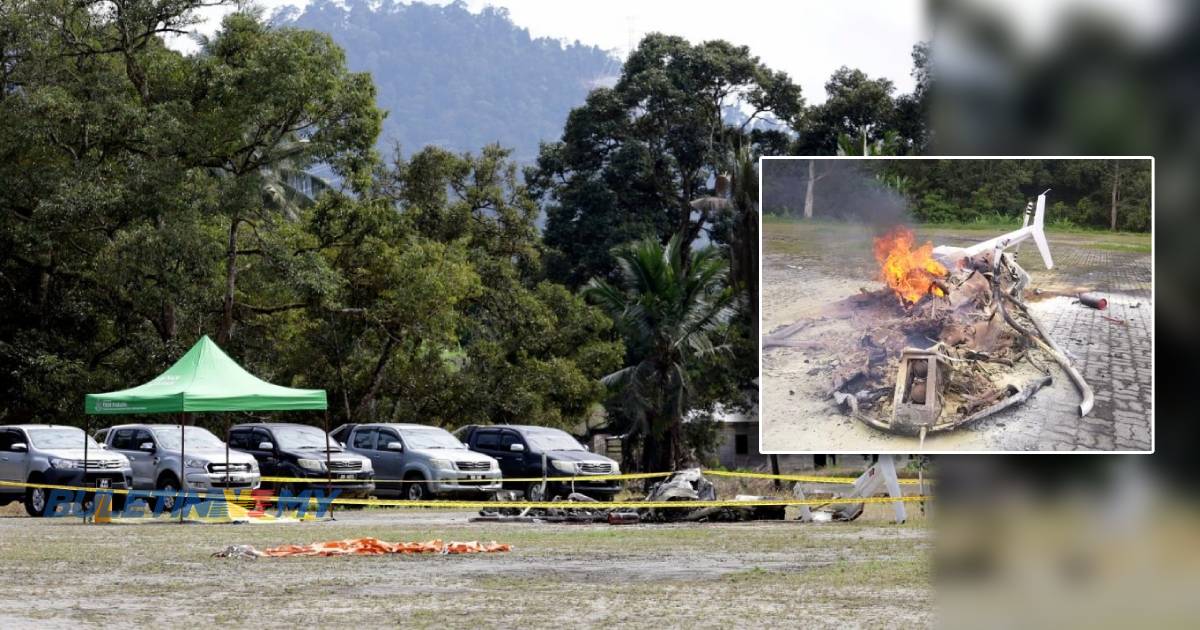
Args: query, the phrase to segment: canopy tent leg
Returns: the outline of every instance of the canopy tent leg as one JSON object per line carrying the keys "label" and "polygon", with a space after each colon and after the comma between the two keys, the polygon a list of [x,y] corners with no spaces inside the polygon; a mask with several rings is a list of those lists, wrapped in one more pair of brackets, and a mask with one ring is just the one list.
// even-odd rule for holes
{"label": "canopy tent leg", "polygon": [[[187,413],[185,412],[180,414],[180,474],[182,478],[179,484],[179,492],[182,492],[186,486],[186,478],[187,474],[185,446],[185,430],[187,418]],[[179,507],[179,523],[184,524],[184,504],[178,495],[175,499],[175,505]]]}
{"label": "canopy tent leg", "polygon": [[[88,449],[88,438],[90,426],[89,418],[85,413],[85,422],[83,442],[83,464],[82,481],[81,485],[86,486],[89,454]],[[85,524],[88,520],[86,510],[80,510],[84,513],[81,516]],[[94,507],[98,498],[93,498]]]}
{"label": "canopy tent leg", "polygon": [[[329,431],[329,414],[328,409],[324,409],[324,432],[326,445],[325,449],[326,453],[327,485],[326,490],[327,496],[332,496],[332,483],[330,442]],[[336,520],[334,516],[334,505],[332,501],[329,504],[329,515],[331,520]]]}

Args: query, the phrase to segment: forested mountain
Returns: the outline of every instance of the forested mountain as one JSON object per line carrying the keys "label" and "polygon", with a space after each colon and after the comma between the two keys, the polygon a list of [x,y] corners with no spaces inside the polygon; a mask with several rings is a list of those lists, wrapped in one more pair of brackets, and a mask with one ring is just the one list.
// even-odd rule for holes
{"label": "forested mountain", "polygon": [[511,149],[517,162],[530,162],[536,155],[539,141],[557,140],[570,109],[583,103],[589,90],[598,82],[619,72],[621,62],[599,48],[576,43],[565,46],[555,39],[532,38],[527,30],[513,24],[505,9],[489,7],[475,15],[460,1],[443,7],[415,2],[352,0],[316,0],[303,10],[288,8],[275,15],[275,24],[323,31],[345,50],[350,70],[370,73],[377,89],[377,104],[388,112],[380,142],[385,152],[397,141],[407,155],[429,144],[455,151],[476,151],[492,142]]}

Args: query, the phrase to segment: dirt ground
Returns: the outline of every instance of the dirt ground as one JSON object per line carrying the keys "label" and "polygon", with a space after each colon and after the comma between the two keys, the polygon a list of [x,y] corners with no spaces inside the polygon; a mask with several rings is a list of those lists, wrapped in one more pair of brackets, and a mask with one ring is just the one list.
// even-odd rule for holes
{"label": "dirt ground", "polygon": [[[804,524],[797,522],[628,526],[468,523],[471,513],[405,509],[376,509],[338,513],[335,521],[295,523],[214,525],[164,523],[84,525],[77,519],[30,519],[13,505],[0,509],[0,627],[64,628],[91,625],[192,627],[217,623],[362,627],[559,627],[565,615],[577,626],[662,627],[860,626],[932,624],[931,535],[917,504],[910,504],[910,522],[901,526],[887,522],[890,506],[869,504],[867,514],[853,523]],[[514,545],[510,553],[453,556],[221,559],[209,555],[231,544],[270,545],[372,536],[391,541],[460,540],[499,541]]]}
{"label": "dirt ground", "polygon": [[[1085,419],[1077,417],[1078,394],[1064,372],[1052,363],[1046,366],[1055,381],[1023,407],[1004,412],[969,427],[926,437],[925,451],[1149,450],[1151,446],[1152,360],[1153,316],[1149,235],[1050,232],[1048,238],[1056,268],[1047,271],[1033,248],[1018,258],[1032,277],[1031,285],[1047,293],[1029,306],[1076,362],[1097,394],[1096,410]],[[882,286],[871,250],[873,230],[864,225],[767,221],[763,226],[762,327],[764,334],[799,321],[810,325],[790,339],[828,344],[830,340],[860,339],[863,323],[846,315],[842,304],[861,289],[874,290]],[[809,348],[773,348],[764,352],[762,367],[762,446],[765,451],[868,452],[917,452],[919,440],[878,431],[838,411],[829,395],[831,376],[841,360],[835,352]],[[991,237],[988,231],[916,228],[917,241],[961,246]],[[1110,306],[1105,312],[1090,310],[1057,293],[1074,294],[1084,290],[1107,296]],[[1014,373],[1013,382],[1030,376]]]}

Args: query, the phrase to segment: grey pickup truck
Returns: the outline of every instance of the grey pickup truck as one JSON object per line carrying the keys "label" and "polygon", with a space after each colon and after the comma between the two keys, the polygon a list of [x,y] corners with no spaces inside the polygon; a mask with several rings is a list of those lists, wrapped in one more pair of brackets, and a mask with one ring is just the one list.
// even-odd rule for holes
{"label": "grey pickup truck", "polygon": [[332,437],[345,443],[347,451],[370,458],[376,473],[375,492],[380,495],[398,495],[409,500],[421,500],[435,495],[450,494],[468,494],[482,497],[501,489],[501,473],[499,465],[492,457],[471,451],[450,433],[438,427],[414,424],[392,423],[342,425],[330,433]]}
{"label": "grey pickup truck", "polygon": [[[115,426],[97,433],[97,438],[104,441],[109,449],[127,456],[133,469],[133,486],[137,489],[154,489],[170,493],[182,490],[201,492],[229,489],[252,489],[260,487],[260,474],[258,464],[254,457],[244,452],[227,448],[226,444],[210,432],[200,427],[187,426],[181,443],[181,429],[179,425],[139,424],[128,424]],[[169,511],[175,507],[173,497],[167,497],[163,499],[163,507]],[[228,467],[225,461],[228,451]]]}
{"label": "grey pickup truck", "polygon": [[[70,426],[25,424],[21,425],[0,426],[0,481],[121,489],[129,489],[132,485],[132,472],[129,460],[122,455],[105,449],[79,428]],[[30,516],[39,517],[45,514],[49,489],[41,488],[0,485],[0,506],[23,498],[26,511]],[[114,508],[123,503],[123,494],[114,494],[113,500]],[[84,445],[86,440],[87,444],[86,463]]]}

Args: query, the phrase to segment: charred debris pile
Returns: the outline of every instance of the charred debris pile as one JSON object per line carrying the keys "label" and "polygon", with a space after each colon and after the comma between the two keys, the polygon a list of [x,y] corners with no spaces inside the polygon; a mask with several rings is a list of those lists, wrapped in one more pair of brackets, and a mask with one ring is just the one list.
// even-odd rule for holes
{"label": "charred debris pile", "polygon": [[[936,256],[931,244],[913,248],[913,233],[902,226],[875,240],[875,253],[886,288],[875,291],[864,290],[845,301],[857,325],[854,337],[842,339],[840,348],[823,341],[819,346],[840,356],[829,390],[835,404],[849,415],[878,430],[918,437],[959,428],[1023,403],[1052,382],[1052,364],[1058,364],[1081,392],[1080,416],[1091,412],[1093,393],[1065,353],[1054,342],[1024,302],[1024,293],[1031,279],[1001,243],[992,249],[949,258]],[[791,342],[789,338],[813,322],[807,321],[785,327],[764,337],[764,348],[814,345]]]}

